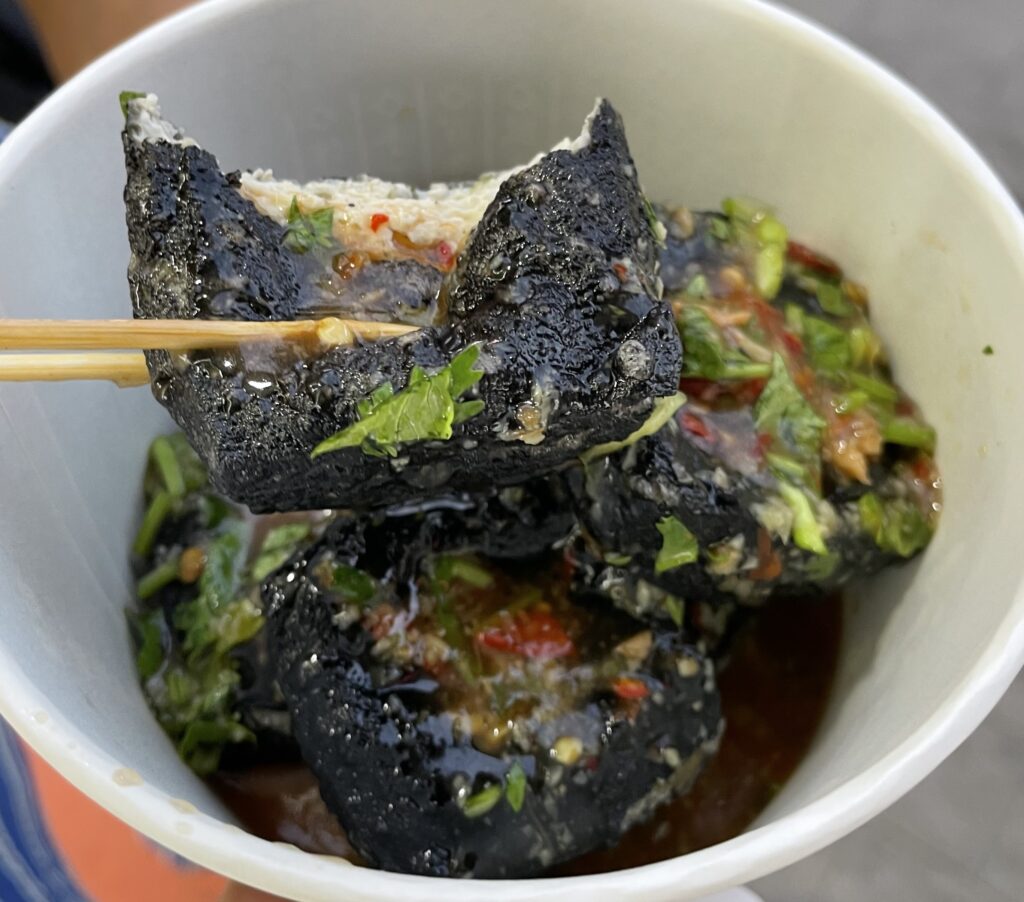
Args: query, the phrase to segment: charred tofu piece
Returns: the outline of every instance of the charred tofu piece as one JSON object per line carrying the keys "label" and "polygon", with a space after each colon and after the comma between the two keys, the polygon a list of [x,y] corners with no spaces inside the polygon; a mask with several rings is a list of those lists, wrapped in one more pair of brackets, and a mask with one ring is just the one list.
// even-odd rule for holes
{"label": "charred tofu piece", "polygon": [[383,869],[439,876],[518,877],[540,874],[554,864],[614,843],[629,828],[650,818],[661,804],[686,791],[717,744],[721,712],[711,663],[677,631],[652,629],[606,605],[576,600],[565,556],[538,533],[531,549],[520,540],[498,549],[471,519],[460,526],[452,510],[429,510],[413,514],[348,517],[335,522],[324,537],[275,576],[265,587],[272,651],[301,753],[319,780],[322,795],[361,855]]}
{"label": "charred tofu piece", "polygon": [[606,456],[595,455],[567,478],[585,534],[576,553],[590,568],[590,582],[603,587],[632,615],[680,621],[685,605],[756,604],[770,595],[828,591],[918,553],[930,540],[941,506],[941,483],[933,456],[935,435],[912,400],[894,383],[880,340],[869,324],[865,289],[845,279],[836,263],[788,239],[784,228],[764,209],[729,200],[723,214],[660,210],[667,236],[660,269],[685,347],[681,388],[687,399],[660,430]]}
{"label": "charred tofu piece", "polygon": [[136,317],[277,320],[335,315],[396,320],[426,327],[408,336],[351,347],[246,346],[234,351],[148,352],[154,395],[167,407],[201,457],[217,490],[257,512],[346,507],[373,508],[517,483],[562,466],[593,446],[623,439],[647,421],[658,401],[676,393],[681,354],[679,338],[656,275],[657,244],[662,230],[640,189],[620,118],[606,100],[599,103],[579,136],[524,167],[467,185],[412,189],[371,179],[298,184],[274,180],[267,172],[223,174],[214,157],[161,118],[154,97],[125,97],[126,210],[132,253],[129,278]]}

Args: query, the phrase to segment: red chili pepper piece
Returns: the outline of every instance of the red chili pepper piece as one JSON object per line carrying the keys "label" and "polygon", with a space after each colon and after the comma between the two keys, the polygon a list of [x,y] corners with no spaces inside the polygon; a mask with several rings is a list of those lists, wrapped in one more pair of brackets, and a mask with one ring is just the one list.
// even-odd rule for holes
{"label": "red chili pepper piece", "polygon": [[919,453],[914,459],[911,468],[915,477],[923,482],[931,484],[936,480],[937,474],[932,460],[926,455]]}
{"label": "red chili pepper piece", "polygon": [[767,380],[763,378],[756,378],[737,383],[734,391],[734,395],[739,402],[746,404],[753,404],[760,396],[766,384]]}
{"label": "red chili pepper piece", "polygon": [[371,231],[376,232],[383,225],[389,221],[389,215],[382,213],[374,213],[371,217],[370,223]]}
{"label": "red chili pepper piece", "polygon": [[519,611],[499,624],[482,629],[476,637],[478,643],[492,650],[540,660],[546,660],[572,655],[575,650],[574,644],[557,619],[548,612],[534,609],[526,611]]}
{"label": "red chili pepper piece", "polygon": [[692,378],[680,378],[679,390],[685,394],[688,398],[708,404],[714,401],[721,393],[721,383],[706,379]]}
{"label": "red chili pepper piece", "polygon": [[842,276],[842,270],[834,261],[802,244],[789,240],[787,248],[787,256],[791,260],[825,275],[838,278]]}
{"label": "red chili pepper piece", "polygon": [[436,248],[437,253],[440,263],[440,267],[444,270],[450,270],[454,263],[454,249],[447,241],[440,241]]}
{"label": "red chili pepper piece", "polygon": [[790,352],[795,355],[802,355],[804,350],[803,342],[797,335],[787,330],[783,330],[782,335],[783,341]]}
{"label": "red chili pepper piece", "polygon": [[629,700],[646,698],[650,694],[650,690],[642,680],[631,677],[620,677],[612,682],[612,690],[618,697]]}
{"label": "red chili pepper piece", "polygon": [[688,411],[684,411],[681,417],[681,425],[691,433],[703,439],[710,439],[712,436],[712,432],[708,425],[699,417]]}

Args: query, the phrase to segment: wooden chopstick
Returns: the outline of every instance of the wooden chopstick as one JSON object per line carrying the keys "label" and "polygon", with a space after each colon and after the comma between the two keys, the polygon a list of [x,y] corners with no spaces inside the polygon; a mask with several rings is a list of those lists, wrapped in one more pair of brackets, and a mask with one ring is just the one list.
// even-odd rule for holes
{"label": "wooden chopstick", "polygon": [[121,387],[140,386],[149,383],[149,374],[144,354],[129,352],[114,353],[115,349],[167,350],[172,351],[230,347],[261,342],[291,342],[325,347],[353,345],[358,340],[370,341],[397,336],[417,331],[417,326],[326,317],[312,320],[263,322],[247,322],[220,320],[76,320],[0,319],[0,350],[48,351],[58,349],[80,349],[82,353],[0,353],[0,382],[91,380],[111,381]]}
{"label": "wooden chopstick", "polygon": [[401,324],[351,320],[328,317],[314,320],[262,322],[248,322],[221,320],[62,320],[0,319],[0,350],[98,349],[180,350],[235,347],[241,344],[261,342],[316,342],[325,347],[351,345],[358,339],[370,341],[415,332],[417,327]]}
{"label": "wooden chopstick", "polygon": [[87,353],[21,354],[0,354],[0,382],[92,380],[112,381],[120,387],[132,387],[148,384],[149,374],[144,355],[140,352],[85,352]]}

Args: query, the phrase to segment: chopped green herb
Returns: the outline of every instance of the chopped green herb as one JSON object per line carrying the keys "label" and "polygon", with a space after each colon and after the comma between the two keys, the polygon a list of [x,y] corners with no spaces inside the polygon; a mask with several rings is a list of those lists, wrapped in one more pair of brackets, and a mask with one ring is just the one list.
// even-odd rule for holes
{"label": "chopped green herb", "polygon": [[126,121],[129,114],[129,103],[133,100],[146,97],[146,92],[128,91],[122,91],[119,95],[119,103],[121,111]]}
{"label": "chopped green herb", "polygon": [[[223,530],[202,547],[207,561],[196,585],[196,596],[177,604],[172,615],[173,627],[180,639],[165,650],[161,607],[136,618],[139,649],[137,664],[149,701],[166,732],[176,741],[179,754],[196,773],[204,774],[216,769],[225,744],[254,740],[252,733],[241,723],[234,707],[234,691],[240,679],[237,662],[230,650],[252,638],[263,626],[263,614],[249,596],[243,580],[245,549],[243,521],[235,518],[224,520]],[[151,572],[155,574],[164,568],[161,579],[177,578],[176,558]],[[155,575],[142,578],[137,588],[139,597],[144,598]]]}
{"label": "chopped green herb", "polygon": [[527,780],[525,772],[519,762],[515,760],[505,777],[505,787],[504,792],[506,800],[514,812],[518,813],[524,804],[527,785]]}
{"label": "chopped green herb", "polygon": [[803,489],[785,482],[779,482],[779,489],[781,496],[794,515],[793,526],[793,540],[798,547],[819,555],[824,555],[828,553],[822,533],[821,527],[816,518],[808,495]]}
{"label": "chopped green herb", "polygon": [[808,470],[806,466],[788,455],[774,452],[765,452],[765,460],[771,471],[778,479],[783,480],[799,485],[806,485],[809,481]]}
{"label": "chopped green herb", "polygon": [[331,569],[332,579],[331,589],[339,594],[346,603],[362,605],[371,600],[376,594],[378,590],[377,583],[371,575],[355,567],[345,564],[337,564]]}
{"label": "chopped green herb", "polygon": [[463,814],[469,818],[475,818],[484,815],[493,809],[501,799],[503,794],[502,784],[493,784],[465,799],[463,803]]}
{"label": "chopped green herb", "polygon": [[725,345],[718,330],[704,311],[692,305],[685,305],[676,319],[684,349],[683,375],[688,377],[718,380],[764,378],[770,374],[770,364],[752,361],[741,352]]}
{"label": "chopped green herb", "polygon": [[376,457],[395,457],[398,453],[398,446],[408,442],[451,438],[453,423],[478,414],[482,406],[469,412],[455,401],[478,382],[483,374],[472,367],[481,351],[479,344],[471,344],[452,359],[450,364],[430,376],[418,367],[414,367],[407,386],[396,395],[390,383],[384,383],[356,405],[358,420],[313,447],[311,458],[316,458],[344,447],[361,447],[362,453]]}
{"label": "chopped green herb", "polygon": [[742,560],[744,552],[744,543],[741,535],[738,540],[735,538],[725,539],[711,545],[706,549],[707,561],[707,572],[718,575],[729,575],[737,570]]}
{"label": "chopped green herb", "polygon": [[159,608],[142,614],[129,612],[129,622],[136,635],[138,648],[136,662],[139,673],[143,680],[147,680],[159,670],[165,658],[164,643],[165,624],[163,610]]}
{"label": "chopped green herb", "polygon": [[700,299],[708,298],[710,295],[710,287],[707,278],[703,273],[698,273],[689,283],[686,287],[685,292],[689,297]]}
{"label": "chopped green herb", "polygon": [[932,527],[915,503],[905,498],[882,500],[876,493],[867,493],[858,500],[858,508],[863,526],[882,550],[908,558],[927,545],[932,535]]}
{"label": "chopped green herb", "polygon": [[179,556],[175,555],[148,572],[139,579],[136,589],[137,597],[141,600],[148,599],[171,583],[178,579],[179,569]]}
{"label": "chopped green herb", "polygon": [[309,525],[304,523],[295,523],[280,526],[272,529],[267,532],[258,555],[250,567],[250,578],[256,582],[261,582],[282,566],[296,551],[300,543],[309,537],[311,530]]}
{"label": "chopped green herb", "polygon": [[149,451],[150,458],[159,473],[167,492],[174,498],[179,498],[185,495],[186,487],[183,473],[173,446],[167,437],[159,437],[152,442]]}
{"label": "chopped green herb", "polygon": [[347,447],[360,447],[364,453],[373,456],[397,456],[399,446],[406,443],[435,439],[446,440],[451,437],[453,424],[481,412],[483,405],[472,401],[456,403],[460,397],[480,380],[482,372],[473,368],[480,354],[480,344],[472,344],[464,349],[446,366],[430,376],[419,367],[414,367],[405,388],[396,395],[390,383],[385,383],[357,404],[357,421],[319,443],[312,452],[312,458]]}
{"label": "chopped green herb", "polygon": [[854,389],[837,395],[834,397],[834,407],[837,414],[842,415],[851,414],[862,408],[869,402],[870,398],[866,391],[859,389]]}
{"label": "chopped green herb", "polygon": [[819,304],[824,312],[837,317],[846,317],[851,315],[856,311],[851,302],[846,299],[840,286],[830,282],[818,281],[816,285],[816,296]]}
{"label": "chopped green herb", "polygon": [[685,610],[685,606],[683,601],[677,597],[672,595],[666,595],[663,600],[663,604],[667,612],[677,628],[682,628]]}
{"label": "chopped green herb", "polygon": [[788,236],[786,228],[772,213],[768,207],[756,201],[742,198],[726,198],[722,204],[723,212],[728,216],[732,229],[740,243],[751,247],[755,250],[754,271],[754,280],[759,293],[768,300],[774,298],[780,288],[784,274]]}
{"label": "chopped green herb", "polygon": [[775,297],[780,289],[784,273],[785,263],[785,244],[776,244],[772,243],[764,246],[759,249],[756,256],[754,269],[755,285],[762,296],[769,300]]}
{"label": "chopped green herb", "polygon": [[174,626],[184,632],[182,647],[189,656],[201,653],[211,646],[217,644],[221,618],[227,611],[238,595],[242,580],[245,551],[242,524],[235,524],[232,528],[213,539],[204,547],[206,562],[198,582],[198,593],[195,599],[176,608],[174,614]]}
{"label": "chopped green herb", "polygon": [[133,553],[140,557],[145,557],[150,553],[155,543],[157,535],[167,516],[171,513],[173,505],[173,497],[165,490],[157,493],[150,502],[143,517],[142,522],[133,543]]}
{"label": "chopped green herb", "polygon": [[872,400],[888,405],[894,404],[899,398],[898,391],[889,383],[875,377],[856,372],[851,372],[847,374],[851,383],[856,387],[867,393]]}
{"label": "chopped green herb", "polygon": [[452,555],[441,555],[435,560],[434,567],[435,577],[447,583],[457,579],[477,588],[487,588],[493,585],[494,577],[490,571],[471,557]]}
{"label": "chopped green herb", "polygon": [[983,349],[982,353],[987,356],[991,356],[995,353],[992,345],[986,345]]}
{"label": "chopped green herb", "polygon": [[580,460],[585,464],[619,451],[634,444],[642,439],[655,433],[665,425],[686,401],[686,396],[680,392],[674,395],[659,397],[654,399],[652,412],[641,426],[623,440],[610,442],[595,446],[587,450],[580,455]]}
{"label": "chopped green herb", "polygon": [[632,555],[614,552],[605,552],[603,558],[605,562],[612,566],[619,567],[625,567],[632,561]]}
{"label": "chopped green herb", "polygon": [[723,199],[721,206],[723,213],[727,216],[730,222],[748,228],[752,228],[770,215],[767,206],[761,202],[747,197],[734,196]]}
{"label": "chopped green herb", "polygon": [[883,354],[882,344],[880,339],[868,325],[859,325],[851,328],[849,332],[849,342],[852,365],[857,368],[870,370],[881,361]]}
{"label": "chopped green herb", "polygon": [[840,556],[832,551],[825,554],[813,556],[806,561],[803,566],[803,571],[811,581],[820,583],[826,580],[834,573],[840,562]]}
{"label": "chopped green herb", "polygon": [[930,454],[935,451],[936,435],[934,428],[911,417],[903,416],[897,416],[882,424],[882,437],[885,442],[908,447],[918,448]]}
{"label": "chopped green herb", "polygon": [[780,441],[796,461],[810,468],[816,473],[819,465],[822,439],[826,424],[811,407],[792,379],[785,362],[779,353],[775,353],[773,359],[771,375],[755,404],[753,411],[758,432],[768,433]]}
{"label": "chopped green herb", "polygon": [[713,217],[709,224],[709,231],[713,237],[722,242],[729,242],[732,238],[732,232],[730,227],[728,221],[715,217]]}
{"label": "chopped green herb", "polygon": [[287,224],[282,244],[295,253],[304,254],[318,247],[331,247],[334,242],[333,235],[333,208],[325,207],[304,215],[298,204],[297,197],[293,196],[287,215]]}
{"label": "chopped green herb", "polygon": [[655,572],[659,574],[678,567],[696,562],[699,555],[699,546],[696,538],[675,515],[667,515],[659,520],[656,526],[662,537],[662,544],[655,561]]}
{"label": "chopped green herb", "polygon": [[642,198],[646,217],[651,231],[654,237],[656,244],[660,247],[664,247],[667,234],[667,230],[658,218],[653,206],[649,199],[644,195]]}
{"label": "chopped green herb", "polygon": [[790,303],[785,306],[784,314],[787,328],[802,338],[804,326],[804,318],[805,314],[803,310],[799,305]]}
{"label": "chopped green herb", "polygon": [[197,719],[189,723],[179,744],[178,750],[183,759],[199,774],[209,773],[217,769],[222,751],[224,745],[252,741],[256,738],[245,726],[234,720],[223,718],[221,719]]}
{"label": "chopped green herb", "polygon": [[453,421],[453,425],[456,425],[472,418],[484,410],[485,406],[485,402],[479,398],[467,401],[462,401],[455,404],[455,409]]}
{"label": "chopped green herb", "polygon": [[[208,487],[208,475],[202,462],[183,434],[179,432],[160,437],[153,442],[164,442],[173,453],[177,467],[181,472],[186,492],[193,493]],[[204,497],[217,500],[223,502],[215,496],[209,495]]]}
{"label": "chopped green herb", "polygon": [[851,352],[849,342],[849,336],[847,332],[818,317],[806,316],[803,320],[803,337],[808,356],[814,367],[827,373],[839,373],[849,369],[851,361]]}

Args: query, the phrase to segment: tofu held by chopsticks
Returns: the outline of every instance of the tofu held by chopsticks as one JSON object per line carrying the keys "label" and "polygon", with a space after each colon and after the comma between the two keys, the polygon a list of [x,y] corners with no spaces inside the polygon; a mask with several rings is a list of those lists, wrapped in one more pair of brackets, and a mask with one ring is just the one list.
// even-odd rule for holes
{"label": "tofu held by chopsticks", "polygon": [[576,141],[565,143],[526,166],[467,185],[437,186],[421,191],[368,179],[295,185],[264,174],[223,174],[214,157],[161,118],[154,96],[125,96],[126,209],[132,255],[129,274],[135,317],[282,320],[324,315],[391,320],[424,327],[408,336],[323,351],[292,343],[181,353],[147,351],[154,394],[178,422],[206,464],[216,489],[259,512],[334,507],[371,507],[521,481],[571,461],[595,446],[623,440],[674,402],[682,350],[671,311],[663,301],[655,265],[661,229],[639,186],[620,118],[607,101],[600,101]]}

